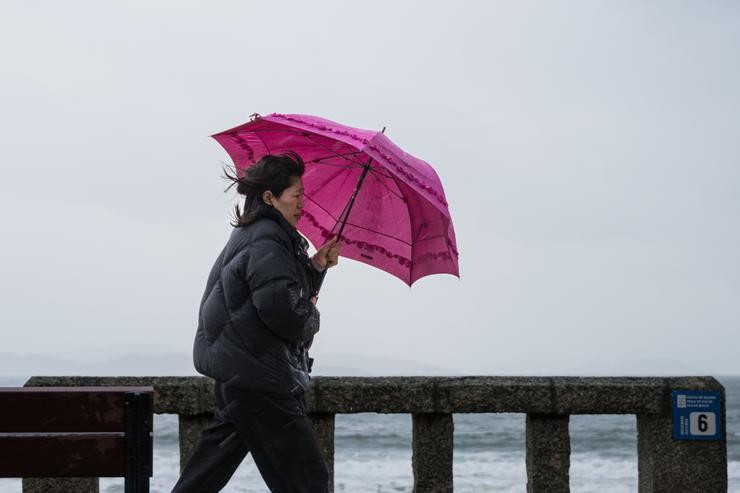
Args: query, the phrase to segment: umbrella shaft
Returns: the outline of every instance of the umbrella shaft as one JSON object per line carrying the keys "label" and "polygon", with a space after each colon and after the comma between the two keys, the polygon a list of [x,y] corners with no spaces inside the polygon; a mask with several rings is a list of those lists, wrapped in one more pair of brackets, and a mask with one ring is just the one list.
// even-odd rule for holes
{"label": "umbrella shaft", "polygon": [[[350,213],[363,182],[370,168],[370,164],[372,161],[371,157],[365,166],[351,197],[345,214],[338,233],[336,238],[340,239]],[[314,295],[317,296],[323,284],[327,270],[326,268],[321,274]]]}
{"label": "umbrella shaft", "polygon": [[350,213],[362,184],[370,168],[370,164],[372,161],[372,157],[365,166],[351,197],[348,205],[346,214],[345,214],[337,236],[340,239],[345,226]]}

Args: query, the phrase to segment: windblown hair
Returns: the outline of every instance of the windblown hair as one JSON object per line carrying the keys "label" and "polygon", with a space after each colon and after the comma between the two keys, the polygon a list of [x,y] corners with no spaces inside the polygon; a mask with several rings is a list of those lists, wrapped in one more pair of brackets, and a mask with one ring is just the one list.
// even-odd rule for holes
{"label": "windblown hair", "polygon": [[305,170],[303,159],[296,153],[291,151],[278,155],[266,155],[242,172],[230,167],[224,167],[224,178],[231,182],[225,192],[235,187],[238,194],[245,196],[243,211],[237,203],[234,210],[234,219],[231,224],[235,227],[240,227],[249,225],[262,215],[266,208],[273,208],[264,202],[262,197],[264,192],[269,190],[275,197],[279,197],[292,183],[294,179],[302,176]]}

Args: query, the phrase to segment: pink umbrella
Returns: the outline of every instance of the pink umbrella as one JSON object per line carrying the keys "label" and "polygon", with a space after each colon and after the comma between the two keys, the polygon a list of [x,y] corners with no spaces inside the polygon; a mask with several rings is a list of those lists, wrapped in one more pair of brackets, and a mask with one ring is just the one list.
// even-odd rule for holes
{"label": "pink umbrella", "polygon": [[241,172],[267,154],[279,154],[291,150],[297,152],[307,165],[304,176],[305,206],[297,228],[317,247],[338,234],[342,244],[341,255],[379,268],[399,278],[410,285],[420,278],[431,274],[448,273],[459,277],[458,258],[454,229],[442,185],[436,173],[428,163],[403,151],[381,132],[353,128],[322,118],[307,115],[274,113],[267,116],[254,115],[249,122],[212,136],[225,148]]}

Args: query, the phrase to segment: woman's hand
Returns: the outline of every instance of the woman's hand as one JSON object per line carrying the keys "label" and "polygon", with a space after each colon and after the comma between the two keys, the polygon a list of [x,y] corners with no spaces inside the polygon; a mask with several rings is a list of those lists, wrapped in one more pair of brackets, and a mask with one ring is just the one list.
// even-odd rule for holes
{"label": "woman's hand", "polygon": [[335,236],[320,248],[311,259],[315,267],[319,270],[324,270],[337,265],[340,248],[340,246],[337,235]]}

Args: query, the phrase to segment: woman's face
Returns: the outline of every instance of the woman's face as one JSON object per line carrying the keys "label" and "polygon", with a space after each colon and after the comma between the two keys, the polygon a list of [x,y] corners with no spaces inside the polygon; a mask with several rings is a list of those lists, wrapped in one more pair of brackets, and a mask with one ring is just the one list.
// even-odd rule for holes
{"label": "woman's face", "polygon": [[271,203],[283,216],[291,225],[296,226],[297,223],[301,216],[304,205],[304,189],[301,177],[293,177],[291,180],[291,185],[283,191],[279,197],[272,195],[270,199]]}

